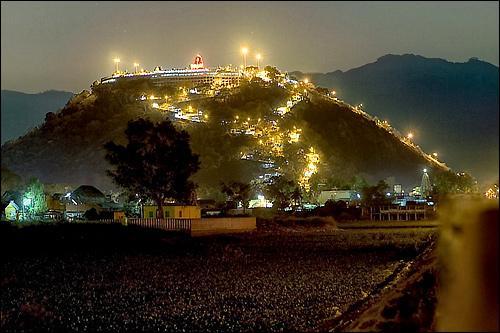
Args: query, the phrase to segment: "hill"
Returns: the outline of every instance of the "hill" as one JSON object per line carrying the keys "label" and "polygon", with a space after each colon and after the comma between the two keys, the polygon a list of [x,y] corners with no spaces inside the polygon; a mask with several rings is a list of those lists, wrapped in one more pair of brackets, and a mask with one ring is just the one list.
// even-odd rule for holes
{"label": "hill", "polygon": [[[193,178],[199,184],[198,195],[205,198],[220,196],[220,182],[261,180],[277,172],[310,184],[313,189],[319,186],[343,186],[360,176],[372,181],[389,177],[409,186],[419,184],[422,167],[431,165],[426,159],[375,123],[344,105],[325,98],[310,89],[304,92],[303,87],[296,88],[292,85],[282,86],[257,80],[253,80],[235,89],[223,91],[214,97],[196,98],[176,104],[180,108],[202,110],[209,119],[205,122],[194,122],[176,119],[176,124],[190,132],[192,150],[200,155],[201,169]],[[100,84],[92,93],[85,91],[72,98],[62,110],[47,115],[42,125],[20,138],[2,145],[2,163],[14,172],[25,175],[33,175],[48,183],[66,183],[94,185],[103,191],[115,187],[105,172],[110,166],[104,159],[103,143],[113,140],[123,143],[125,129],[129,120],[144,117],[157,121],[167,118],[175,119],[169,111],[153,107],[149,100],[141,101],[139,96],[154,89],[146,81],[111,85]],[[316,172],[305,172],[312,162]],[[277,112],[281,106],[284,114]]]}
{"label": "hill", "polygon": [[368,113],[387,120],[397,128],[415,133],[415,140],[427,151],[437,151],[447,164],[455,168],[469,171],[480,180],[497,181],[499,170],[498,160],[499,138],[499,98],[498,67],[473,58],[464,63],[454,63],[441,59],[432,59],[406,53],[405,55],[387,55],[380,58],[375,62],[343,72],[337,71],[326,73],[307,73],[295,72],[289,73],[300,79],[307,77],[315,84],[334,89],[343,100],[356,105],[362,103],[364,108]]}
{"label": "hill", "polygon": [[53,90],[34,94],[30,94],[8,90],[1,90],[1,140],[2,144],[7,141],[23,135],[30,129],[41,124],[47,112],[56,111],[64,106],[73,93],[69,92]]}

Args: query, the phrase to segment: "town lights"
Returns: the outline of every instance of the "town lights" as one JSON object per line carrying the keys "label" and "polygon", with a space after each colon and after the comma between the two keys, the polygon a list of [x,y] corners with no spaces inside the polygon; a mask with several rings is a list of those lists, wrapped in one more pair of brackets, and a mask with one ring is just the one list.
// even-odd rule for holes
{"label": "town lights", "polygon": [[414,135],[413,136],[413,132],[412,134],[411,132],[407,134],[407,138],[410,139],[412,139]]}
{"label": "town lights", "polygon": [[246,69],[247,66],[246,57],[248,53],[248,49],[247,47],[243,47],[241,50],[241,52],[243,56],[244,65],[244,69]]}
{"label": "town lights", "polygon": [[114,58],[113,60],[116,66],[116,73],[120,72],[119,71],[119,66],[118,68],[120,61],[120,59],[118,58]]}
{"label": "town lights", "polygon": [[306,77],[306,79],[304,79],[304,83],[307,84],[309,83],[309,81]]}
{"label": "town lights", "polygon": [[435,159],[436,157],[437,159],[438,155],[435,151],[432,155],[433,155]]}
{"label": "town lights", "polygon": [[139,72],[138,71],[138,69],[139,63],[135,62],[134,62],[134,64],[133,64],[135,69],[135,73]]}
{"label": "town lights", "polygon": [[261,58],[262,58],[260,53],[256,55],[257,63],[257,68],[260,68],[260,62]]}

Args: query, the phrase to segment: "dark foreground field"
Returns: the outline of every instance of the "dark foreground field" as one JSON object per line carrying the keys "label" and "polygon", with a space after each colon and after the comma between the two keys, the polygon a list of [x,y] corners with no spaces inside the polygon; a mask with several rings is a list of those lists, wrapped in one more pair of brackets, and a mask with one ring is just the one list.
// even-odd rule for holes
{"label": "dark foreground field", "polygon": [[247,235],[219,236],[192,239],[188,237],[113,225],[61,225],[57,226],[37,226],[18,229],[2,225],[0,236],[2,256],[0,285],[1,301],[1,331],[48,330],[107,331],[137,330],[182,331],[264,331],[315,330],[325,319],[337,316],[346,311],[352,304],[368,295],[384,283],[398,267],[412,259],[420,250],[433,231],[426,229],[416,229],[373,231],[332,231],[328,233],[271,233],[259,232]]}

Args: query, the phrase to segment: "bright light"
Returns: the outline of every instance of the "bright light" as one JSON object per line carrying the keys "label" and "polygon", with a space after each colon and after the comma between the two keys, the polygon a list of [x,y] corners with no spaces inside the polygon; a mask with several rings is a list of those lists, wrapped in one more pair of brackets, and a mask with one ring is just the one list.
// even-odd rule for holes
{"label": "bright light", "polygon": [[116,66],[116,73],[119,73],[119,68],[118,66],[120,62],[120,59],[119,58],[115,58],[113,59]]}
{"label": "bright light", "polygon": [[159,108],[159,104],[155,102],[153,104],[152,102],[152,107],[155,108]]}
{"label": "bright light", "polygon": [[134,65],[134,67],[138,67],[139,65],[140,64],[135,62]]}
{"label": "bright light", "polygon": [[257,60],[261,60],[262,56],[261,58],[261,54],[257,54],[256,57]]}
{"label": "bright light", "polygon": [[304,79],[304,83],[307,84],[309,83],[309,81],[306,77],[306,79]]}
{"label": "bright light", "polygon": [[435,157],[439,156],[438,155],[435,151],[432,155]]}
{"label": "bright light", "polygon": [[23,205],[25,206],[29,206],[31,203],[31,198],[23,198]]}
{"label": "bright light", "polygon": [[248,53],[248,48],[247,47],[243,47],[241,50],[242,54],[245,55]]}
{"label": "bright light", "polygon": [[333,90],[331,93],[333,95],[337,94],[335,93],[337,92]]}
{"label": "bright light", "polygon": [[423,172],[426,173],[427,171],[426,167],[425,169],[424,167]]}
{"label": "bright light", "polygon": [[412,135],[414,134],[410,132],[409,134],[408,132],[407,138],[412,139],[414,135]]}

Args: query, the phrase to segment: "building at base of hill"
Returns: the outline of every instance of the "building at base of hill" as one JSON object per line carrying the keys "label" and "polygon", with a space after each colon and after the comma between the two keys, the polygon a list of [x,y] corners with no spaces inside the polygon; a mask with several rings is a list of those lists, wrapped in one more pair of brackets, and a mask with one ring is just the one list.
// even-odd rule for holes
{"label": "building at base of hill", "polygon": [[[196,206],[186,205],[166,205],[161,208],[163,208],[164,218],[194,219],[201,218],[201,211],[200,207]],[[141,211],[141,218],[161,218],[157,214],[158,208],[156,205],[143,205]]]}

